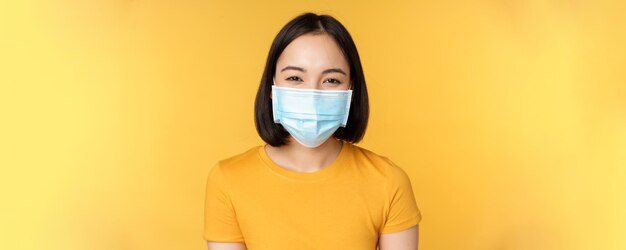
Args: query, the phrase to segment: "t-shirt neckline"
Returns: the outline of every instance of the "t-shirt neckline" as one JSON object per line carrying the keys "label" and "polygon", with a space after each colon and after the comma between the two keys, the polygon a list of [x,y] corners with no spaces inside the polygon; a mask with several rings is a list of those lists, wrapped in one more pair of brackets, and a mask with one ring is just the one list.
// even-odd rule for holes
{"label": "t-shirt neckline", "polygon": [[295,180],[308,181],[315,181],[325,179],[336,174],[346,157],[348,153],[350,144],[342,140],[341,139],[342,145],[341,149],[335,160],[320,170],[313,172],[300,172],[289,170],[280,166],[270,159],[265,149],[266,144],[262,145],[258,147],[258,152],[260,157],[267,167],[275,173],[287,178]]}

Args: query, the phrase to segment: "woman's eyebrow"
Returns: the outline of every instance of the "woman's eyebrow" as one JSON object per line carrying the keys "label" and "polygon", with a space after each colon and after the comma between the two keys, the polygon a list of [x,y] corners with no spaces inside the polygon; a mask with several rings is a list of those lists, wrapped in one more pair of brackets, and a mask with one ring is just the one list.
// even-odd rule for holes
{"label": "woman's eyebrow", "polygon": [[332,69],[327,69],[322,72],[322,74],[333,73],[340,73],[344,75],[347,75],[344,71],[339,68],[330,68]]}
{"label": "woman's eyebrow", "polygon": [[300,67],[292,66],[287,66],[280,71],[282,72],[286,70],[295,70],[303,72],[306,72],[306,70]]}
{"label": "woman's eyebrow", "polygon": [[[331,68],[323,71],[322,74],[333,73],[340,73],[344,75],[347,75],[344,71],[339,68]],[[304,72],[306,72],[306,70],[300,67],[292,66],[287,66],[282,69],[281,68],[281,72],[288,70],[294,70]]]}

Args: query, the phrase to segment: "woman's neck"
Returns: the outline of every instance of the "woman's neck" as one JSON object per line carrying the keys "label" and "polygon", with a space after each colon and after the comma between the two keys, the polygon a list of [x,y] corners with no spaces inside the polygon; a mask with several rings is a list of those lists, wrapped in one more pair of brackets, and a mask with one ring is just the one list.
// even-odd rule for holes
{"label": "woman's neck", "polygon": [[342,147],[342,141],[338,140],[333,137],[331,137],[322,144],[315,148],[309,148],[305,147],[296,141],[291,137],[289,137],[289,144],[278,147],[274,147],[268,144],[265,147],[266,152],[271,160],[280,166],[289,170],[299,172],[316,172],[331,164],[337,157]]}

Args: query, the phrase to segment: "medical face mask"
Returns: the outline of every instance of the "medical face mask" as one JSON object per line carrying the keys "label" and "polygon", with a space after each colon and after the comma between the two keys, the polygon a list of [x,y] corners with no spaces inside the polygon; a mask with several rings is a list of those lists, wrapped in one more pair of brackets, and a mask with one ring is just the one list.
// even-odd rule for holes
{"label": "medical face mask", "polygon": [[313,148],[317,147],[327,140],[339,127],[345,127],[347,122],[350,106],[352,94],[352,90],[323,90],[280,87],[272,85],[272,94],[273,116],[275,123],[280,123],[292,136],[297,141],[305,147]]}

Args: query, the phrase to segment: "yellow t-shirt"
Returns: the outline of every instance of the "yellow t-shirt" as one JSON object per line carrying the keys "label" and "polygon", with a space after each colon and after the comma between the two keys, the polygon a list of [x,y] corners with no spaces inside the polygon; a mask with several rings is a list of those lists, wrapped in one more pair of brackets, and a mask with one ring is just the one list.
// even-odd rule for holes
{"label": "yellow t-shirt", "polygon": [[205,203],[204,240],[216,242],[245,242],[247,250],[290,250],[295,249],[352,250],[375,249],[380,234],[402,231],[418,224],[422,218],[416,203],[410,181],[406,173],[387,158],[347,142],[343,142],[342,148],[336,159],[329,165],[316,172],[307,173],[288,170],[279,166],[268,157],[263,146],[256,146],[238,155],[219,161],[210,171],[207,181]]}

